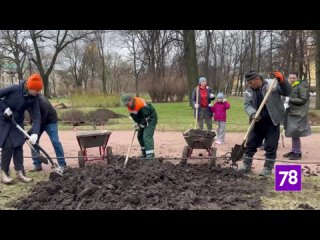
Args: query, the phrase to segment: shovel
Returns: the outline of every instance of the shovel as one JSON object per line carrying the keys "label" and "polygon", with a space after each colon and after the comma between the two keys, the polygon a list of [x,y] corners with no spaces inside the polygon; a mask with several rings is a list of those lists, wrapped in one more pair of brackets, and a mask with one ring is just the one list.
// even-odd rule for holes
{"label": "shovel", "polygon": [[126,168],[126,167],[128,160],[131,149],[135,136],[135,135],[137,131],[137,129],[135,129],[134,132],[132,140],[127,153],[124,164],[124,168]]}
{"label": "shovel", "polygon": [[246,149],[245,145],[247,141],[247,139],[252,130],[253,129],[256,122],[255,119],[257,119],[259,116],[268,98],[276,84],[277,80],[278,79],[274,79],[272,84],[269,88],[265,96],[256,113],[254,117],[254,119],[252,119],[251,123],[243,139],[243,141],[241,145],[236,144],[232,149],[231,152],[231,157],[232,163],[234,163],[238,161],[242,158],[244,154]]}
{"label": "shovel", "polygon": [[[195,125],[195,129],[197,129],[198,116],[198,112],[199,106],[196,108],[196,112]],[[196,103],[198,106],[198,95],[199,87],[197,87],[196,90]]]}
{"label": "shovel", "polygon": [[284,139],[285,130],[284,128],[281,134],[282,146],[284,148],[285,148]]}
{"label": "shovel", "polygon": [[39,159],[46,164],[48,164],[48,159],[52,166],[52,168],[58,175],[62,176],[63,172],[63,169],[55,163],[53,161],[46,151],[37,143],[36,143],[33,145],[29,142],[30,138],[29,134],[18,124],[17,123],[13,117],[12,115],[11,120],[12,124],[22,133],[23,133],[25,137],[27,137],[28,140],[26,141],[30,148],[35,151],[35,147],[39,149],[45,156],[41,155],[41,153]]}

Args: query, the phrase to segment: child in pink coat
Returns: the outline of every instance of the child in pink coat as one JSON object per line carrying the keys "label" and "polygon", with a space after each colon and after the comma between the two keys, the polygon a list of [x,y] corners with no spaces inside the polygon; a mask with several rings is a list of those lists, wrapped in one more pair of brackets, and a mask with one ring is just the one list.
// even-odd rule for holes
{"label": "child in pink coat", "polygon": [[218,93],[217,98],[217,102],[212,106],[210,106],[210,111],[214,113],[214,119],[217,124],[217,128],[216,135],[217,135],[215,143],[218,144],[224,144],[225,139],[226,119],[226,112],[228,108],[229,110],[231,106],[230,104],[224,97],[223,93]]}

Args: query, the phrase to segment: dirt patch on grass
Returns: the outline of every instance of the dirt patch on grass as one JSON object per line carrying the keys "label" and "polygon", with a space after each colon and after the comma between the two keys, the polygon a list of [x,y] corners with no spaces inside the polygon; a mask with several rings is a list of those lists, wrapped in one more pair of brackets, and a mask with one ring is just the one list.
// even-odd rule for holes
{"label": "dirt patch on grass", "polygon": [[81,169],[75,168],[66,170],[62,177],[51,173],[49,182],[42,182],[34,186],[30,195],[13,204],[16,209],[262,209],[260,196],[265,192],[267,181],[263,179],[255,181],[231,168],[217,168],[209,170],[207,164],[181,166],[159,159],[152,161],[143,160],[135,158],[129,159],[127,168],[123,168],[124,156],[114,156],[110,165],[93,164]]}
{"label": "dirt patch on grass", "polygon": [[308,112],[308,116],[309,122],[313,125],[320,125],[320,116],[313,112]]}

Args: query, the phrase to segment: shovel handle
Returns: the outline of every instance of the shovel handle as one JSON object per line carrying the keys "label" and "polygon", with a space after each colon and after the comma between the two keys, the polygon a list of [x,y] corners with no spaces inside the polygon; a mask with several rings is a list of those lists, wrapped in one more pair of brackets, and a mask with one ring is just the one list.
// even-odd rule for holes
{"label": "shovel handle", "polygon": [[198,107],[196,108],[196,112],[195,125],[195,129],[197,129],[198,115],[198,108],[199,110],[198,101],[199,88],[197,85],[196,90],[196,103]]}
{"label": "shovel handle", "polygon": [[[254,117],[254,118],[258,118],[258,117],[260,114],[268,98],[271,93],[273,88],[275,87],[277,81],[276,77],[273,81],[272,85],[270,86],[257,111]],[[244,138],[244,142],[246,142],[249,134],[250,134],[254,126],[256,121],[253,119],[252,119],[249,129],[248,129]]]}
{"label": "shovel handle", "polygon": [[[53,161],[47,152],[37,143],[36,143],[30,148],[33,148],[34,151],[34,147],[38,148],[46,157],[48,159],[52,166],[56,166],[55,165]],[[25,135],[28,139],[28,140],[30,139],[30,135],[18,124],[17,123],[13,117],[12,115],[11,120],[11,121],[19,131]],[[31,145],[31,143],[29,141],[28,143],[29,147]],[[30,143],[30,145],[29,144]]]}
{"label": "shovel handle", "polygon": [[135,130],[133,136],[130,146],[129,146],[128,150],[124,164],[124,167],[126,167],[128,160],[130,152],[134,139],[135,135],[137,131],[138,130]]}

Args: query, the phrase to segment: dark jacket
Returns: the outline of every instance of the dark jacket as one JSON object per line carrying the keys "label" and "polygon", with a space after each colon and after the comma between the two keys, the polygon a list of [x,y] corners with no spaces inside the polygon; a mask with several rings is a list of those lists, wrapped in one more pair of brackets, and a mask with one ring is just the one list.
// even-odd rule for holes
{"label": "dark jacket", "polygon": [[152,104],[148,103],[143,99],[138,97],[134,97],[133,104],[133,108],[128,107],[128,108],[130,115],[135,122],[139,124],[155,126],[157,124],[157,120],[158,120],[156,111]]}
{"label": "dark jacket", "polygon": [[[47,124],[53,123],[57,123],[58,122],[57,113],[55,109],[49,101],[44,95],[39,95],[39,102],[41,117],[41,128],[40,126],[41,132],[42,132]],[[28,111],[30,114],[30,109]],[[31,117],[31,121],[32,123],[32,119]]]}
{"label": "dark jacket", "polygon": [[[206,86],[207,92],[207,99],[208,105],[207,107],[206,114],[208,118],[212,118],[213,114],[210,109],[209,105],[211,102],[211,101],[215,99],[215,97],[211,98],[210,99],[210,94],[212,94],[212,91],[210,87]],[[197,103],[196,94],[196,89],[198,89],[198,103],[200,107],[200,101],[201,101],[200,97],[200,93],[199,86],[200,88],[199,84],[194,90],[192,94],[192,98],[193,108],[196,103]],[[194,117],[195,115],[196,110],[194,107]],[[200,111],[198,111],[198,116],[199,118]]]}
{"label": "dark jacket", "polygon": [[[291,84],[286,80],[281,84],[277,83],[275,88],[271,92],[267,101],[266,102],[266,108],[270,117],[272,121],[275,126],[279,124],[284,118],[284,114],[285,110],[281,100],[281,96],[289,96],[292,90]],[[254,89],[249,88],[245,91],[244,102],[244,108],[249,117],[256,113],[258,109],[255,96]],[[273,79],[268,79],[264,81],[262,88],[262,92],[263,96],[265,96],[269,88],[272,84]]]}
{"label": "dark jacket", "polygon": [[304,80],[298,85],[294,87],[289,98],[289,108],[286,109],[286,114],[284,124],[285,129],[286,129],[285,133],[286,137],[303,137],[311,135],[311,130],[310,125],[308,119],[308,113],[310,101],[310,95],[307,81]]}
{"label": "dark jacket", "polygon": [[26,80],[20,82],[20,84],[16,84],[9,87],[0,89],[0,147],[4,147],[3,146],[4,141],[8,133],[12,141],[14,147],[20,146],[24,144],[25,139],[23,134],[8,120],[4,116],[4,112],[7,107],[9,107],[13,113],[14,118],[19,125],[23,128],[24,126],[24,114],[25,110],[30,109],[30,113],[33,120],[33,129],[32,133],[39,134],[40,130],[40,112],[38,96],[35,97],[31,95],[28,95],[27,91],[24,87]]}

